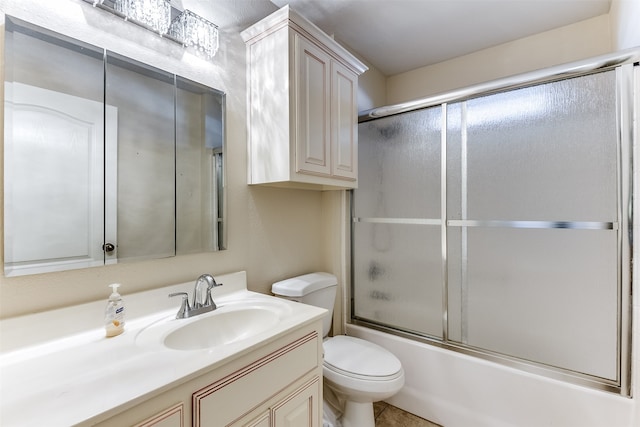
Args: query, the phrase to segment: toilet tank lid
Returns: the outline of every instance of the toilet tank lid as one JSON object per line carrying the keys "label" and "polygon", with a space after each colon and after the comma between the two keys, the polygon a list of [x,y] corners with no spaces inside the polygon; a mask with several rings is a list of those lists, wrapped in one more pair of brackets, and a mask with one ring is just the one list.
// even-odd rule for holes
{"label": "toilet tank lid", "polygon": [[277,282],[272,285],[272,293],[276,295],[292,297],[301,297],[309,294],[315,291],[333,286],[337,286],[337,277],[329,273],[319,272],[315,272],[287,279]]}

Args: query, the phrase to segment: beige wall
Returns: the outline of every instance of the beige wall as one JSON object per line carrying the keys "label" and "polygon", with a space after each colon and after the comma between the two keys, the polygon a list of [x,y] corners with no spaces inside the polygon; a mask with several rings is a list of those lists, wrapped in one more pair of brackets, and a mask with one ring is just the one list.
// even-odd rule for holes
{"label": "beige wall", "polygon": [[565,63],[584,59],[629,48],[640,47],[640,0],[613,0],[610,13],[573,24],[486,49],[436,64],[388,77],[386,83],[386,104],[393,104],[421,98],[505,77]]}
{"label": "beige wall", "polygon": [[388,77],[387,82],[387,104],[393,104],[421,98],[509,76],[595,56],[610,52],[611,46],[608,14],[500,45],[429,66]]}
{"label": "beige wall", "polygon": [[358,84],[359,88],[358,93],[358,111],[363,111],[387,104],[386,82],[387,80],[386,76],[383,74],[365,59],[359,58],[370,68],[367,71],[359,77]]}
{"label": "beige wall", "polygon": [[362,111],[374,108],[382,105],[386,105],[386,83],[387,77],[373,66],[368,60],[360,55],[353,49],[345,43],[338,39],[335,40],[348,50],[368,67],[369,69],[359,76],[358,83],[358,91],[357,95],[358,111]]}
{"label": "beige wall", "polygon": [[636,0],[613,0],[609,14],[611,29],[612,46],[614,50],[619,50],[636,47],[640,47],[640,1]]}
{"label": "beige wall", "polygon": [[0,279],[0,318],[107,298],[109,283],[121,282],[123,294],[193,280],[201,273],[208,272],[215,274],[247,270],[250,289],[267,293],[273,281],[315,270],[325,270],[331,267],[324,251],[323,193],[311,191],[249,187],[246,183],[246,108],[245,47],[238,33],[225,33],[221,39],[221,48],[213,61],[206,61],[185,53],[181,47],[83,2],[75,0],[58,0],[47,2],[39,0],[0,0],[0,10],[19,18],[155,66],[227,92],[227,135],[228,251],[187,256],[73,271]]}

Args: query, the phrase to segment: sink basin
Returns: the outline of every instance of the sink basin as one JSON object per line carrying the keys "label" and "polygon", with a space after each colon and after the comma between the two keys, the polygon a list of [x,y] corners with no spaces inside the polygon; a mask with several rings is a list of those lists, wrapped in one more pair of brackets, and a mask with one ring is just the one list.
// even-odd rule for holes
{"label": "sink basin", "polygon": [[169,333],[164,340],[164,345],[169,348],[179,350],[192,350],[203,349],[227,344],[244,339],[269,329],[278,322],[279,317],[274,311],[258,308],[243,308],[238,310],[222,312],[196,320]]}
{"label": "sink basin", "polygon": [[244,340],[268,330],[275,326],[291,309],[286,303],[271,297],[274,301],[266,300],[245,300],[231,301],[219,304],[217,310],[186,319],[175,319],[175,313],[170,317],[155,322],[141,330],[136,337],[136,343],[141,346],[151,348],[190,351],[210,349]]}

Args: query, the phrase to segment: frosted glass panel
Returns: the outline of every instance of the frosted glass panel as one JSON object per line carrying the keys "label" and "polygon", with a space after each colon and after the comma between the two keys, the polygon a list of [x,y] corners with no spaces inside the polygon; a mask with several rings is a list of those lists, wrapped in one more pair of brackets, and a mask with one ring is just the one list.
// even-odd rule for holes
{"label": "frosted glass panel", "polygon": [[[617,311],[626,299],[620,279],[628,274],[621,237],[627,231],[622,202],[630,196],[621,192],[620,181],[626,182],[625,146],[618,119],[617,78],[614,70],[474,98],[433,108],[370,121],[360,125],[360,188],[354,191],[353,289],[353,317],[424,336],[441,337],[442,319],[446,319],[444,342],[491,356],[501,355],[560,371],[583,374],[603,383],[621,384],[625,339],[619,329],[625,313]],[[446,153],[440,153],[440,127],[446,123]],[[446,191],[446,219],[441,223],[440,193]],[[446,181],[442,183],[440,162],[446,157]],[[443,248],[446,256],[446,278],[441,271]],[[402,218],[432,219],[418,225]],[[442,291],[446,292],[446,306],[443,311]],[[441,120],[442,111],[446,111],[446,121]],[[447,242],[440,242],[445,231]]]}
{"label": "frosted glass panel", "polygon": [[[379,120],[359,125],[359,188],[354,194],[354,210],[356,218],[375,221],[355,223],[354,244],[355,316],[361,318],[426,335],[442,337],[442,291],[443,287],[440,220],[441,216],[441,108],[437,107]],[[401,223],[406,219],[430,221],[436,225]]]}
{"label": "frosted glass panel", "polygon": [[616,379],[617,331],[617,277],[616,232],[609,230],[533,230],[475,228],[468,230],[467,290],[468,344],[500,353],[610,379]]}
{"label": "frosted glass panel", "polygon": [[442,337],[442,268],[440,242],[440,228],[432,226],[397,224],[381,224],[355,223],[354,274],[356,286],[354,296],[355,302],[354,313],[356,317],[423,334]]}
{"label": "frosted glass panel", "polygon": [[390,118],[359,124],[359,164],[364,166],[359,169],[359,187],[355,194],[355,214],[359,217],[440,218],[440,196],[441,108],[432,108]]}
{"label": "frosted glass panel", "polygon": [[616,110],[615,71],[581,77],[469,100],[466,106],[466,130],[468,218],[479,220],[535,220],[614,221],[616,217],[616,189],[617,133]]}

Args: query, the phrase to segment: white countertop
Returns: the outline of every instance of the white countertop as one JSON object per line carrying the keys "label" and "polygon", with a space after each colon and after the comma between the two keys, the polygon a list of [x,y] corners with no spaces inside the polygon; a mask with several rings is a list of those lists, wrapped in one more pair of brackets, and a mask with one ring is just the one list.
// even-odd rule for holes
{"label": "white countertop", "polygon": [[[295,328],[317,320],[327,312],[323,309],[278,299],[289,306],[288,314],[272,328],[240,341],[211,349],[187,351],[173,350],[157,346],[144,346],[136,342],[136,336],[143,328],[161,319],[176,317],[180,299],[170,299],[166,296],[171,292],[184,291],[191,293],[194,282],[191,282],[127,296],[125,287],[121,289],[127,312],[125,333],[112,338],[106,338],[102,322],[107,295],[104,301],[0,321],[1,346],[0,361],[0,425],[4,427],[91,425],[132,407],[166,390],[203,374],[280,337]],[[246,290],[246,273],[240,272],[215,278],[225,286],[213,289],[212,296],[218,305],[241,298],[249,298],[253,301],[273,301],[273,297]]]}

